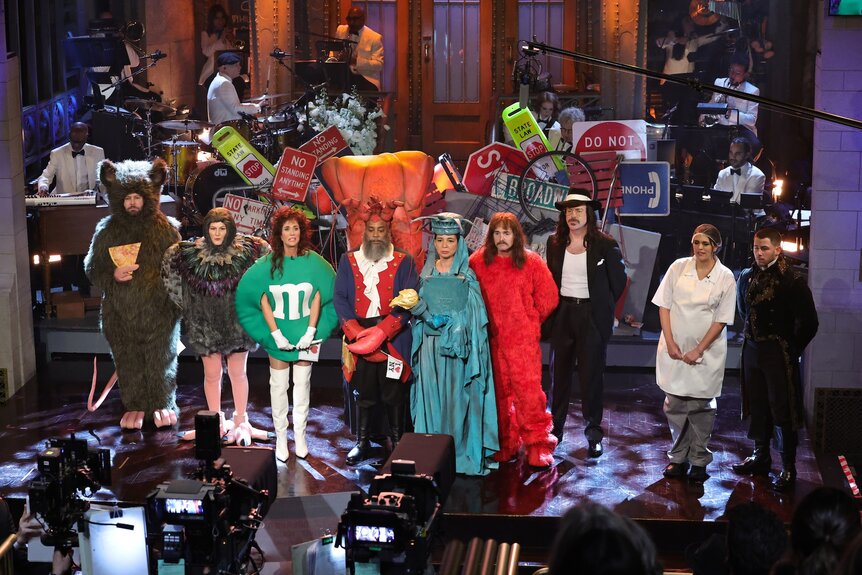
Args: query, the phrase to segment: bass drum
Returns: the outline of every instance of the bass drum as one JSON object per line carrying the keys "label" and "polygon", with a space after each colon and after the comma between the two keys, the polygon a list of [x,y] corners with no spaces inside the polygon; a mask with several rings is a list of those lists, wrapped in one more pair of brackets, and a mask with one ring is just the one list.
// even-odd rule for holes
{"label": "bass drum", "polygon": [[231,166],[224,162],[212,162],[207,164],[200,164],[187,180],[185,190],[183,205],[184,211],[190,222],[197,225],[201,224],[205,215],[214,207],[222,207],[226,194],[245,195],[253,191],[252,187],[248,186]]}

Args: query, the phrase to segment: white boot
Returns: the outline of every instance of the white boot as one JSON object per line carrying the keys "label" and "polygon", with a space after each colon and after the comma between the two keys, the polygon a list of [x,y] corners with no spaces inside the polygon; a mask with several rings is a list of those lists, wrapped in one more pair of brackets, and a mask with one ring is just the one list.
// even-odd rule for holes
{"label": "white boot", "polygon": [[289,369],[277,370],[270,367],[270,390],[273,422],[277,440],[276,443],[276,458],[283,462],[287,462],[289,455],[287,437],[289,402],[288,392],[289,382]]}
{"label": "white boot", "polygon": [[293,413],[293,421],[295,445],[295,452],[298,457],[303,459],[308,455],[308,451],[306,439],[306,427],[310,401],[310,382],[312,366],[302,366],[295,364],[293,366],[293,398],[294,402]]}

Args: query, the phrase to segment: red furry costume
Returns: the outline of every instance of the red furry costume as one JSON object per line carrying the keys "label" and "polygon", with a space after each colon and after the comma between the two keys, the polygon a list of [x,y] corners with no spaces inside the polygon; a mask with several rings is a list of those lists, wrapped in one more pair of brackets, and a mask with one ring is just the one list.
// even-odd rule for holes
{"label": "red furry costume", "polygon": [[547,401],[541,385],[542,361],[540,343],[540,325],[558,305],[558,289],[549,270],[540,257],[528,251],[523,269],[514,267],[511,257],[496,256],[490,265],[484,264],[484,246],[471,256],[470,264],[478,279],[489,317],[489,332],[498,414],[500,450],[495,457],[498,461],[507,461],[516,456],[522,443],[526,445],[528,464],[540,467],[550,465],[553,461],[551,454],[556,446],[556,438],[551,434],[552,424],[551,415],[546,411]]}

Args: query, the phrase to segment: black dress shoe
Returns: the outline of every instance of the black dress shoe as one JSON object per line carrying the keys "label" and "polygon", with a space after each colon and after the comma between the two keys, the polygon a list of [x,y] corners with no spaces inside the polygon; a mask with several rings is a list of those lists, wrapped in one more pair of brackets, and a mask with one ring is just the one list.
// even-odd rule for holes
{"label": "black dress shoe", "polygon": [[794,487],[797,473],[795,468],[785,468],[772,480],[771,485],[772,489],[778,492],[784,492],[789,491]]}
{"label": "black dress shoe", "polygon": [[681,463],[670,462],[666,467],[663,472],[664,477],[671,478],[680,478],[684,477],[687,473],[689,468],[689,462],[679,462]]}
{"label": "black dress shoe", "polygon": [[588,440],[588,451],[589,457],[596,458],[600,457],[603,453],[603,447],[602,440],[596,441]]}
{"label": "black dress shoe", "polygon": [[753,454],[737,464],[732,464],[732,471],[737,474],[742,475],[768,475],[770,471],[772,463],[771,456],[767,454]]}
{"label": "black dress shoe", "polygon": [[710,477],[706,470],[706,466],[696,466],[692,465],[690,469],[688,476],[689,481],[702,483],[706,481]]}

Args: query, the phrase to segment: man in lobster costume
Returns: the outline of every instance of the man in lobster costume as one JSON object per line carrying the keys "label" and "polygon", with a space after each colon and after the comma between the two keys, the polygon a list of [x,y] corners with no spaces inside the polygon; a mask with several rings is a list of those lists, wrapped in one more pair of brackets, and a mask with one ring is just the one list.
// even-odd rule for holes
{"label": "man in lobster costume", "polygon": [[391,237],[390,224],[396,205],[392,203],[383,204],[372,197],[359,213],[359,224],[364,226],[361,248],[343,255],[338,264],[334,298],[334,305],[347,343],[343,367],[345,378],[358,392],[358,412],[357,443],[347,455],[346,462],[353,466],[369,457],[372,413],[379,404],[384,406],[389,423],[391,440],[394,448],[404,431],[410,375],[409,359],[412,340],[410,328],[405,329],[410,318],[409,312],[397,307],[390,307],[390,302],[401,290],[418,288],[418,273],[412,257],[394,247]]}

